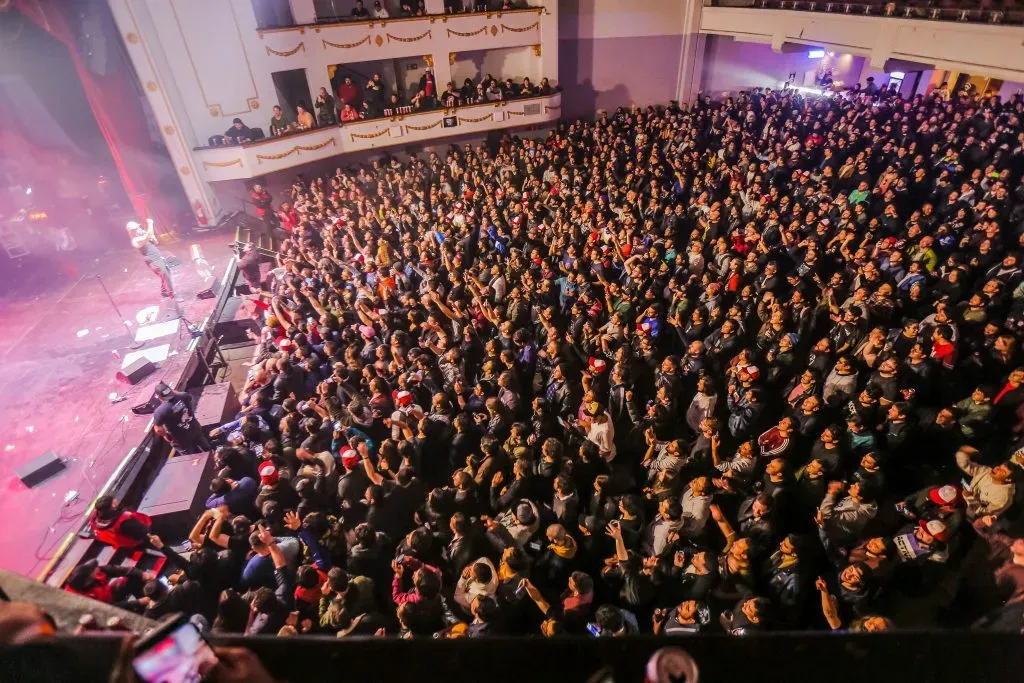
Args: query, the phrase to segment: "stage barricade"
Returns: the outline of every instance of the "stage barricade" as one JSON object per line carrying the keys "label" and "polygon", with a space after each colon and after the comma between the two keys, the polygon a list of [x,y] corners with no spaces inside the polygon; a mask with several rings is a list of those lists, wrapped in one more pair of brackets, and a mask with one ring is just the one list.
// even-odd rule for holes
{"label": "stage barricade", "polygon": [[[218,299],[213,312],[204,321],[195,323],[199,329],[188,346],[189,357],[178,379],[173,384],[175,390],[198,392],[203,386],[214,383],[217,372],[224,365],[219,344],[218,326],[225,315],[230,315],[230,304],[240,298],[239,287],[245,287],[238,269],[238,259],[232,257],[223,276],[214,286]],[[131,449],[96,496],[111,495],[129,508],[139,508],[150,487],[159,476],[164,466],[174,454],[170,446],[153,432],[151,422],[139,444]],[[62,586],[76,566],[91,559],[118,563],[135,561],[130,557],[111,552],[110,548],[92,539],[87,521],[95,503],[91,503],[83,516],[81,526],[66,537],[37,579],[55,587]],[[196,491],[181,493],[190,500],[189,507]]]}

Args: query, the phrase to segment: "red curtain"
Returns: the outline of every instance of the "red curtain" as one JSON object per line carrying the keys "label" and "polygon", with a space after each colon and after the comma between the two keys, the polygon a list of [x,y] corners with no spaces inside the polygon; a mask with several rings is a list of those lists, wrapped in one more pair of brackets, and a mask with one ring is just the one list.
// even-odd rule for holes
{"label": "red curtain", "polygon": [[14,0],[14,8],[66,46],[98,126],[109,148],[123,185],[139,217],[150,217],[164,229],[173,224],[171,209],[159,190],[160,174],[141,101],[131,81],[135,76],[122,51],[113,45],[108,51],[106,74],[98,77],[86,67],[79,42],[71,27],[76,24],[81,5],[76,8],[76,0]]}

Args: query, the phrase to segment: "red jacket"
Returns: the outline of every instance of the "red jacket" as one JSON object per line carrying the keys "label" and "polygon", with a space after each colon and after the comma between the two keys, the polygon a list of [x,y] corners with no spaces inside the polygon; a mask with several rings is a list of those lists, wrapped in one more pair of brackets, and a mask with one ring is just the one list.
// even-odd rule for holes
{"label": "red jacket", "polygon": [[293,232],[298,226],[300,218],[294,207],[287,211],[283,210],[278,211],[278,216],[281,222],[281,227],[288,232]]}
{"label": "red jacket", "polygon": [[361,103],[361,95],[359,87],[354,83],[347,84],[343,83],[338,87],[338,94],[339,98],[343,104],[349,104],[358,111],[358,108]]}
{"label": "red jacket", "polygon": [[84,596],[110,605],[114,602],[113,589],[109,584],[105,573],[101,569],[97,569],[95,573],[96,582],[86,590],[77,590],[68,585],[64,586],[65,591],[75,594]]}
{"label": "red jacket", "polygon": [[119,549],[134,548],[142,544],[144,539],[137,539],[121,532],[121,528],[128,520],[133,520],[148,528],[153,524],[149,515],[134,511],[122,511],[118,518],[111,523],[105,523],[98,520],[95,512],[90,516],[89,525],[97,540]]}
{"label": "red jacket", "polygon": [[262,218],[272,209],[272,200],[271,195],[265,190],[259,191],[261,192],[252,191],[250,196],[252,201],[255,206],[255,211],[258,217]]}

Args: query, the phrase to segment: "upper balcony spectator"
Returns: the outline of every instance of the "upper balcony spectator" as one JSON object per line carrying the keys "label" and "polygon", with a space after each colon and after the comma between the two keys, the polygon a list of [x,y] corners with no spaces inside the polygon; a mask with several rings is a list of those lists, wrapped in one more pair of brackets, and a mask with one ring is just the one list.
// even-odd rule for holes
{"label": "upper balcony spectator", "polygon": [[343,108],[340,115],[340,119],[342,123],[356,121],[360,119],[359,113],[350,103],[346,103]]}
{"label": "upper balcony spectator", "polygon": [[282,108],[278,105],[274,105],[273,111],[269,126],[269,130],[271,137],[279,136],[293,130],[294,125],[283,113]]}
{"label": "upper balcony spectator", "polygon": [[254,140],[256,137],[253,130],[243,123],[242,119],[238,118],[234,118],[232,127],[227,130],[224,134],[227,143],[232,144],[240,144]]}
{"label": "upper balcony spectator", "polygon": [[297,114],[296,128],[299,130],[310,130],[316,127],[316,121],[311,113],[305,107],[304,103],[300,103],[296,106]]}
{"label": "upper balcony spectator", "polygon": [[356,0],[355,6],[352,11],[351,15],[354,20],[364,20],[369,19],[370,15],[368,10],[365,8],[362,0]]}
{"label": "upper balcony spectator", "polygon": [[362,100],[362,95],[359,87],[350,76],[346,76],[342,84],[338,89],[339,106],[350,105],[354,108],[358,108]]}
{"label": "upper balcony spectator", "polygon": [[417,16],[425,16],[426,12],[424,0],[403,0],[401,7],[401,17],[405,18]]}
{"label": "upper balcony spectator", "polygon": [[528,3],[524,1],[516,2],[512,0],[445,0],[444,7],[446,13],[451,14],[495,11],[509,11],[527,7]]}
{"label": "upper balcony spectator", "polygon": [[321,87],[315,103],[315,107],[317,112],[317,119],[320,126],[336,124],[338,119],[335,99],[330,95],[325,87]]}

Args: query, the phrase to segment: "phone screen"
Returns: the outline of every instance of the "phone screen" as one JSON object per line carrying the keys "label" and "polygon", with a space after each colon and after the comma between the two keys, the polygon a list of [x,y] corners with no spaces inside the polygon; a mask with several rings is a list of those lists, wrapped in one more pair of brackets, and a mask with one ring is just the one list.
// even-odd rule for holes
{"label": "phone screen", "polygon": [[139,677],[147,683],[197,683],[205,679],[218,661],[212,649],[192,623],[186,622],[147,649],[138,654],[133,661],[134,668]]}

